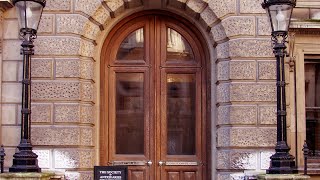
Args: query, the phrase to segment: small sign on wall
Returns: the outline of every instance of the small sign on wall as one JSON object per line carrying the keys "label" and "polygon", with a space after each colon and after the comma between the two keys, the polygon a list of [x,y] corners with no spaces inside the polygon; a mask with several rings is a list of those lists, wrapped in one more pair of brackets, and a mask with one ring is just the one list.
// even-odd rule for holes
{"label": "small sign on wall", "polygon": [[127,171],[127,166],[95,166],[94,169],[94,180],[127,180],[127,175],[128,169]]}

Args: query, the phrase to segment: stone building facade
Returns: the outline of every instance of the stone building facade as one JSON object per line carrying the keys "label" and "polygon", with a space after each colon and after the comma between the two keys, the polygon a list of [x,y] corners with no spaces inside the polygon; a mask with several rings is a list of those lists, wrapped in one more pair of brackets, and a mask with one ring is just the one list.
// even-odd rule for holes
{"label": "stone building facade", "polygon": [[[35,151],[39,156],[40,168],[65,172],[67,179],[93,179],[92,167],[99,164],[101,99],[100,90],[102,85],[100,74],[102,45],[112,28],[121,20],[134,13],[152,9],[160,9],[174,13],[186,19],[196,26],[206,41],[210,55],[206,63],[210,65],[210,94],[207,106],[211,107],[209,120],[211,124],[211,139],[209,147],[211,151],[211,170],[208,174],[214,179],[220,180],[242,178],[247,171],[268,169],[269,158],[273,151],[276,140],[276,111],[275,61],[271,46],[269,22],[265,12],[261,7],[261,0],[168,0],[164,1],[152,0],[48,0],[41,20],[35,45],[35,54],[32,60],[32,142]],[[7,1],[0,1],[3,8],[0,15],[0,30],[1,102],[1,142],[5,147],[7,156],[5,167],[11,167],[12,157],[20,139],[20,117],[22,57],[19,53],[21,41],[19,39],[17,15],[14,8],[4,8]],[[318,21],[305,21],[311,19],[320,19],[320,0],[298,0],[294,14],[292,28],[296,35],[296,44],[315,43],[314,47],[320,46],[313,37],[320,37],[316,29],[320,27]],[[293,75],[289,62],[287,68],[288,98],[288,118],[289,144],[301,168],[303,164],[300,149],[305,138],[304,113],[296,114]],[[291,54],[299,57],[301,49]],[[312,29],[304,31],[298,29]],[[294,121],[298,117],[298,122]]]}

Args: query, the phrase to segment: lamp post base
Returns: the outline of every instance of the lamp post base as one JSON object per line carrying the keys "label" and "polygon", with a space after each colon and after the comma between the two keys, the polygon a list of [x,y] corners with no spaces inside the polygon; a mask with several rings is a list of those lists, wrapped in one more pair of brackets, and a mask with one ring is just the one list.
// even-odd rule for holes
{"label": "lamp post base", "polygon": [[9,172],[41,172],[41,168],[39,168],[38,163],[37,157],[38,157],[32,150],[32,145],[25,139],[21,141],[17,148],[18,148],[19,151],[14,154],[13,157],[14,157],[13,161],[13,165],[9,168]]}

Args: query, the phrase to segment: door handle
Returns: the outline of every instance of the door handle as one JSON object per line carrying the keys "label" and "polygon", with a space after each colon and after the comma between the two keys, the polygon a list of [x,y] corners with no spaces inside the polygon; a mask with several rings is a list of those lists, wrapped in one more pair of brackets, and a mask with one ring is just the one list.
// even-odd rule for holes
{"label": "door handle", "polygon": [[165,162],[163,161],[159,161],[158,165],[161,166],[165,165]]}
{"label": "door handle", "polygon": [[148,166],[151,166],[152,165],[152,161],[150,159],[147,163]]}

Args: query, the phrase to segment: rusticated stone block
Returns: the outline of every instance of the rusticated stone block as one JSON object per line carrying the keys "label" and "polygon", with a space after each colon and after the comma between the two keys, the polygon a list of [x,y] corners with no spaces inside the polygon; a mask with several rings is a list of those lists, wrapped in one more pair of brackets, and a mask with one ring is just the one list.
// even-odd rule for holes
{"label": "rusticated stone block", "polygon": [[259,118],[260,124],[276,124],[277,119],[276,116],[276,106],[260,106],[259,109]]}
{"label": "rusticated stone block", "polygon": [[80,43],[80,38],[74,37],[43,37],[39,36],[35,41],[35,54],[40,55],[65,55],[63,56],[70,55],[79,55]]}
{"label": "rusticated stone block", "polygon": [[20,54],[21,45],[21,41],[19,40],[4,40],[3,43],[3,49],[2,53],[3,57],[3,60],[22,60],[22,56]]}
{"label": "rusticated stone block", "polygon": [[1,107],[2,112],[1,113],[2,121],[2,125],[12,125],[16,124],[17,108],[15,104],[2,104]]}
{"label": "rusticated stone block", "polygon": [[93,144],[93,131],[92,127],[88,127],[84,128],[81,128],[81,145],[88,146],[92,146]]}
{"label": "rusticated stone block", "polygon": [[246,16],[236,17],[232,16],[222,20],[222,24],[226,32],[225,32],[228,37],[230,37],[240,35],[246,35],[251,36],[255,35],[255,17]]}
{"label": "rusticated stone block", "polygon": [[18,39],[19,37],[19,29],[18,20],[14,19],[10,19],[6,20],[3,20],[3,39]]}
{"label": "rusticated stone block", "polygon": [[53,75],[53,60],[51,59],[34,59],[36,58],[32,59],[31,68],[31,75],[32,77],[47,78],[51,78]]}
{"label": "rusticated stone block", "polygon": [[81,69],[80,67],[80,75],[82,79],[92,79],[93,81],[94,77],[94,62],[91,60],[81,60],[80,65]]}
{"label": "rusticated stone block", "polygon": [[257,122],[257,107],[255,106],[220,106],[218,109],[218,124],[256,124]]}
{"label": "rusticated stone block", "polygon": [[217,45],[216,49],[217,53],[217,58],[220,59],[226,58],[230,57],[230,48],[229,41],[227,42],[225,42]]}
{"label": "rusticated stone block", "polygon": [[274,151],[263,151],[265,152],[261,152],[260,155],[260,169],[268,169],[270,165],[270,158],[274,153]]}
{"label": "rusticated stone block", "polygon": [[223,127],[218,129],[217,133],[218,139],[218,147],[268,147],[272,147],[275,145],[276,135],[276,128],[255,128],[257,127],[251,128],[225,128]]}
{"label": "rusticated stone block", "polygon": [[262,80],[268,79],[271,80],[275,80],[276,78],[276,62],[274,61],[261,61],[259,62],[258,63],[259,69],[258,73],[259,75],[259,79]]}
{"label": "rusticated stone block", "polygon": [[217,87],[217,101],[218,103],[223,102],[230,102],[230,85],[229,83],[225,83],[223,84],[219,84]]}
{"label": "rusticated stone block", "polygon": [[94,99],[94,87],[92,83],[90,82],[82,82],[81,85],[81,99],[84,101],[93,101]]}
{"label": "rusticated stone block", "polygon": [[225,30],[221,23],[218,24],[213,27],[212,26],[211,32],[214,38],[214,39],[216,42],[219,41],[226,39],[227,37]]}
{"label": "rusticated stone block", "polygon": [[2,69],[3,67],[2,74],[2,79],[3,83],[5,81],[17,81],[18,69],[18,62],[14,61],[3,61],[2,64]]}
{"label": "rusticated stone block", "polygon": [[70,11],[71,9],[71,0],[56,0],[52,1],[47,1],[46,6],[44,9],[44,11]]}
{"label": "rusticated stone block", "polygon": [[200,15],[203,20],[206,24],[208,26],[212,25],[214,22],[218,20],[218,19],[215,14],[209,6],[200,14]]}
{"label": "rusticated stone block", "polygon": [[197,13],[201,13],[201,12],[206,5],[206,3],[201,0],[188,0],[190,1],[186,1],[188,2],[186,3],[189,8],[193,10],[193,11]]}
{"label": "rusticated stone block", "polygon": [[230,78],[230,69],[229,65],[230,65],[229,61],[222,61],[218,63],[217,66],[217,80],[229,80]]}
{"label": "rusticated stone block", "polygon": [[43,82],[37,81],[33,81],[32,90],[32,96],[34,100],[79,100],[80,98],[80,83],[78,82],[71,82],[73,81],[67,82],[63,82],[49,81]]}
{"label": "rusticated stone block", "polygon": [[53,127],[37,126],[33,126],[31,129],[32,136],[31,139],[33,145],[80,145],[80,128],[78,127],[57,127],[51,126]]}
{"label": "rusticated stone block", "polygon": [[76,77],[80,77],[80,64],[79,59],[56,59],[56,77],[65,77],[63,78],[70,77],[74,78]]}
{"label": "rusticated stone block", "polygon": [[45,168],[47,169],[52,168],[52,155],[51,150],[35,149],[34,148],[33,152],[38,155],[38,164],[40,168]]}
{"label": "rusticated stone block", "polygon": [[44,123],[51,123],[52,121],[52,108],[53,108],[51,104],[38,104],[32,103],[31,108],[32,113],[31,114],[31,119],[34,124],[34,122],[37,123],[39,122]]}
{"label": "rusticated stone block", "polygon": [[74,172],[68,171],[65,173],[66,179],[75,180],[93,180],[93,171],[82,171]]}
{"label": "rusticated stone block", "polygon": [[261,6],[262,1],[260,0],[243,0],[239,1],[240,3],[240,13],[263,13],[264,15],[265,11]]}
{"label": "rusticated stone block", "polygon": [[57,25],[56,23],[57,29],[57,33],[65,34],[66,33],[81,34],[84,28],[85,23],[90,20],[82,15],[78,14],[58,14],[57,16],[56,14],[57,20]]}
{"label": "rusticated stone block", "polygon": [[81,116],[80,116],[82,124],[83,123],[88,123],[93,124],[94,122],[94,109],[92,105],[81,105],[80,108],[80,112]]}
{"label": "rusticated stone block", "polygon": [[80,108],[79,104],[55,104],[55,108],[54,113],[55,115],[54,122],[73,123],[77,123],[80,122]]}
{"label": "rusticated stone block", "polygon": [[232,84],[230,87],[230,101],[275,101],[276,99],[276,88],[275,84],[252,84],[238,83],[236,84]]}
{"label": "rusticated stone block", "polygon": [[[16,148],[12,148],[4,147],[5,149],[6,157],[5,155],[4,167],[7,168],[8,168],[12,166],[13,158],[14,153],[15,155]],[[19,144],[17,144],[13,147],[15,147]]]}
{"label": "rusticated stone block", "polygon": [[105,24],[111,17],[110,16],[110,12],[107,10],[102,6],[100,6],[95,12],[92,16],[93,20],[94,19],[101,24]]}
{"label": "rusticated stone block", "polygon": [[257,17],[258,21],[258,26],[257,24],[258,30],[258,35],[271,35],[272,30],[271,30],[269,18],[266,16],[259,16],[261,17]]}
{"label": "rusticated stone block", "polygon": [[39,34],[44,33],[50,33],[50,34],[54,32],[54,15],[48,14],[43,14],[41,17],[40,24],[39,22],[38,32]]}
{"label": "rusticated stone block", "polygon": [[7,102],[16,103],[21,102],[21,91],[22,93],[21,84],[19,83],[2,83],[2,102]]}
{"label": "rusticated stone block", "polygon": [[290,18],[294,19],[298,19],[301,20],[310,19],[310,8],[304,8],[298,7],[300,8],[293,8],[292,17]]}
{"label": "rusticated stone block", "polygon": [[311,9],[310,10],[310,18],[313,19],[319,20],[320,18],[320,8],[313,8]]}
{"label": "rusticated stone block", "polygon": [[234,0],[212,0],[208,2],[209,7],[211,8],[214,13],[215,11],[216,16],[219,18],[221,18],[229,14],[235,14],[236,12],[236,1]]}
{"label": "rusticated stone block", "polygon": [[255,80],[256,78],[256,62],[254,61],[230,61],[230,79],[248,80]]}
{"label": "rusticated stone block", "polygon": [[4,126],[0,127],[3,129],[1,131],[2,135],[2,139],[1,143],[5,146],[14,146],[14,147],[18,145],[20,141],[20,126]]}
{"label": "rusticated stone block", "polygon": [[80,46],[80,54],[85,57],[93,57],[94,55],[95,47],[93,43],[85,40],[82,40]]}
{"label": "rusticated stone block", "polygon": [[238,170],[247,169],[257,169],[258,159],[257,157],[257,153],[252,151],[236,150],[238,151],[220,151],[222,150],[218,151],[218,165],[217,169],[240,169]]}
{"label": "rusticated stone block", "polygon": [[92,168],[93,166],[93,158],[94,160],[93,151],[90,149],[55,149],[54,152],[55,161],[54,159],[55,164],[55,168]]}
{"label": "rusticated stone block", "polygon": [[90,16],[92,16],[97,9],[101,6],[101,1],[97,0],[91,0],[89,4],[87,0],[75,0],[74,5],[75,3],[75,11],[84,13]]}
{"label": "rusticated stone block", "polygon": [[232,173],[218,173],[217,176],[217,180],[244,180],[245,178],[245,174],[243,173],[234,172]]}
{"label": "rusticated stone block", "polygon": [[119,7],[123,7],[124,3],[124,1],[122,0],[104,0],[110,9],[114,12],[115,12],[119,9],[121,8]]}
{"label": "rusticated stone block", "polygon": [[89,21],[85,24],[84,29],[82,33],[83,35],[84,36],[90,39],[96,39],[97,35],[98,37],[100,32],[101,33],[99,26],[98,26],[95,24]]}
{"label": "rusticated stone block", "polygon": [[269,39],[237,39],[233,40],[230,40],[229,42],[230,52],[230,56],[233,57],[274,57],[274,55],[272,52],[271,44],[271,40]]}

